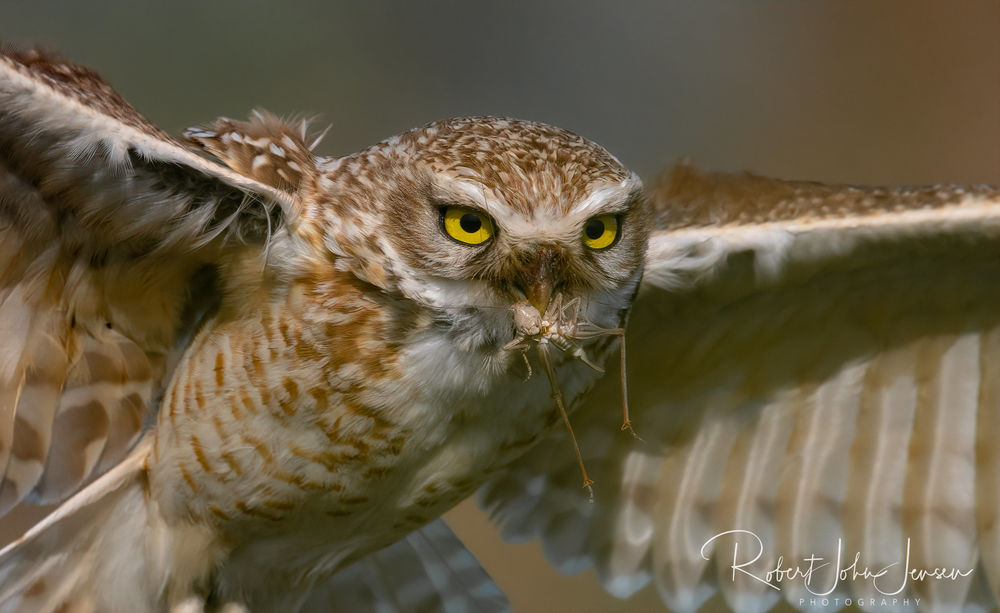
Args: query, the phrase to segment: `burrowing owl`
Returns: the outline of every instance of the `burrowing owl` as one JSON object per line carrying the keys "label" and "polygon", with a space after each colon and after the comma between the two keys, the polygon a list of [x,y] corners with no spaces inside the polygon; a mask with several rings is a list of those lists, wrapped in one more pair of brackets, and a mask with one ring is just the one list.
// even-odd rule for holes
{"label": "burrowing owl", "polygon": [[[637,177],[599,146],[564,130],[526,121],[485,117],[439,121],[340,159],[316,157],[304,131],[260,112],[249,123],[221,120],[174,140],[148,123],[92,72],[36,53],[6,53],[0,70],[0,513],[22,502],[66,502],[0,556],[0,611],[162,611],[499,610],[505,600],[437,516],[476,490],[511,538],[542,538],[553,562],[568,571],[594,564],[609,591],[625,597],[652,580],[675,611],[695,611],[717,587],[735,611],[762,611],[783,597],[802,609],[831,609],[848,601],[899,608],[991,605],[1000,581],[1000,538],[996,529],[1000,457],[993,449],[1000,398],[1000,194],[988,188],[864,189],[699,173],[680,165],[647,195]],[[641,440],[618,429],[628,397]],[[618,346],[610,375],[591,391]],[[628,352],[622,332],[631,313]]]}

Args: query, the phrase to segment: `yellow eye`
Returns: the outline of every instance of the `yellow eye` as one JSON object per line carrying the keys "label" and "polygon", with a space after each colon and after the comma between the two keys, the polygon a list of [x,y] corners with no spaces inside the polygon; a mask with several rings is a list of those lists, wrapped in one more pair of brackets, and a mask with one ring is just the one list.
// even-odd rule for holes
{"label": "yellow eye", "polygon": [[584,224],[583,231],[583,239],[586,246],[592,249],[597,250],[608,248],[614,244],[618,236],[618,220],[616,215],[610,214],[596,216],[590,219]]}
{"label": "yellow eye", "polygon": [[444,228],[448,236],[464,244],[475,245],[483,244],[493,236],[494,230],[491,220],[485,215],[469,208],[457,206],[448,206],[443,209],[442,219]]}

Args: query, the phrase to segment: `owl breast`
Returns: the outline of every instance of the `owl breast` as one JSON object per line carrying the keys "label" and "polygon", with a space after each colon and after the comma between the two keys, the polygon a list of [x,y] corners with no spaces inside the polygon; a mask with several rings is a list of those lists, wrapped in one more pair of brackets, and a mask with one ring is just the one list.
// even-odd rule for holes
{"label": "owl breast", "polygon": [[[319,567],[331,571],[414,530],[468,496],[491,475],[522,453],[557,421],[548,382],[539,375],[527,379],[521,356],[501,349],[511,336],[510,313],[465,314],[476,324],[443,322],[441,314],[415,310],[410,303],[347,293],[324,294],[323,285],[313,282],[292,287],[287,297],[246,316],[211,325],[194,340],[163,400],[150,467],[151,488],[169,522],[207,526],[217,548],[223,542],[233,585],[250,585],[276,569],[267,569],[266,560],[282,560],[281,572],[299,575]],[[556,368],[563,394],[570,401],[585,392],[597,374],[581,363],[565,360]],[[487,333],[468,334],[471,327]]]}

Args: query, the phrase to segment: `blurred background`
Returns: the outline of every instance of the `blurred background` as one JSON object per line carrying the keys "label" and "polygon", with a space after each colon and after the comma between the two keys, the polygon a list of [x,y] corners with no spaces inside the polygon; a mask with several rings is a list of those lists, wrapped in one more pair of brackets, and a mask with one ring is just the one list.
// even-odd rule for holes
{"label": "blurred background", "polygon": [[[330,155],[346,154],[403,130],[448,116],[482,114],[506,115],[557,124],[599,142],[647,179],[682,156],[709,170],[749,170],[785,178],[876,184],[1000,183],[1000,3],[995,0],[863,0],[576,2],[282,2],[221,0],[148,3],[134,1],[17,3],[0,0],[0,40],[19,45],[42,44],[99,71],[146,116],[171,133],[225,115],[240,119],[259,106],[281,115],[315,116],[317,127],[333,126],[319,152]],[[465,503],[448,517],[521,613],[653,611],[659,600],[651,589],[624,603],[603,594],[590,572],[566,578],[549,569],[536,545],[504,545],[474,505]],[[0,519],[0,542],[23,529],[24,516]]]}

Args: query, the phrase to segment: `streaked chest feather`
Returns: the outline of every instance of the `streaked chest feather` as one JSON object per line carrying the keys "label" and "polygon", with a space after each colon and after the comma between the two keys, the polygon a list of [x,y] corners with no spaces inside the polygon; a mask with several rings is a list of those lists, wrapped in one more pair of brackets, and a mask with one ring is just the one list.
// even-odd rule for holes
{"label": "streaked chest feather", "polygon": [[[474,315],[444,321],[430,314],[397,309],[393,304],[337,300],[297,310],[293,304],[264,308],[257,317],[218,326],[198,336],[164,399],[151,467],[151,483],[165,513],[176,521],[210,525],[229,549],[230,560],[282,559],[289,569],[333,569],[426,523],[474,491],[488,476],[521,454],[557,420],[548,383],[542,376],[529,377],[519,354],[500,350],[512,334],[502,315]],[[571,400],[583,393],[597,374],[579,362],[565,362],[558,370],[564,396]],[[233,572],[243,573],[251,565],[229,564]]]}

